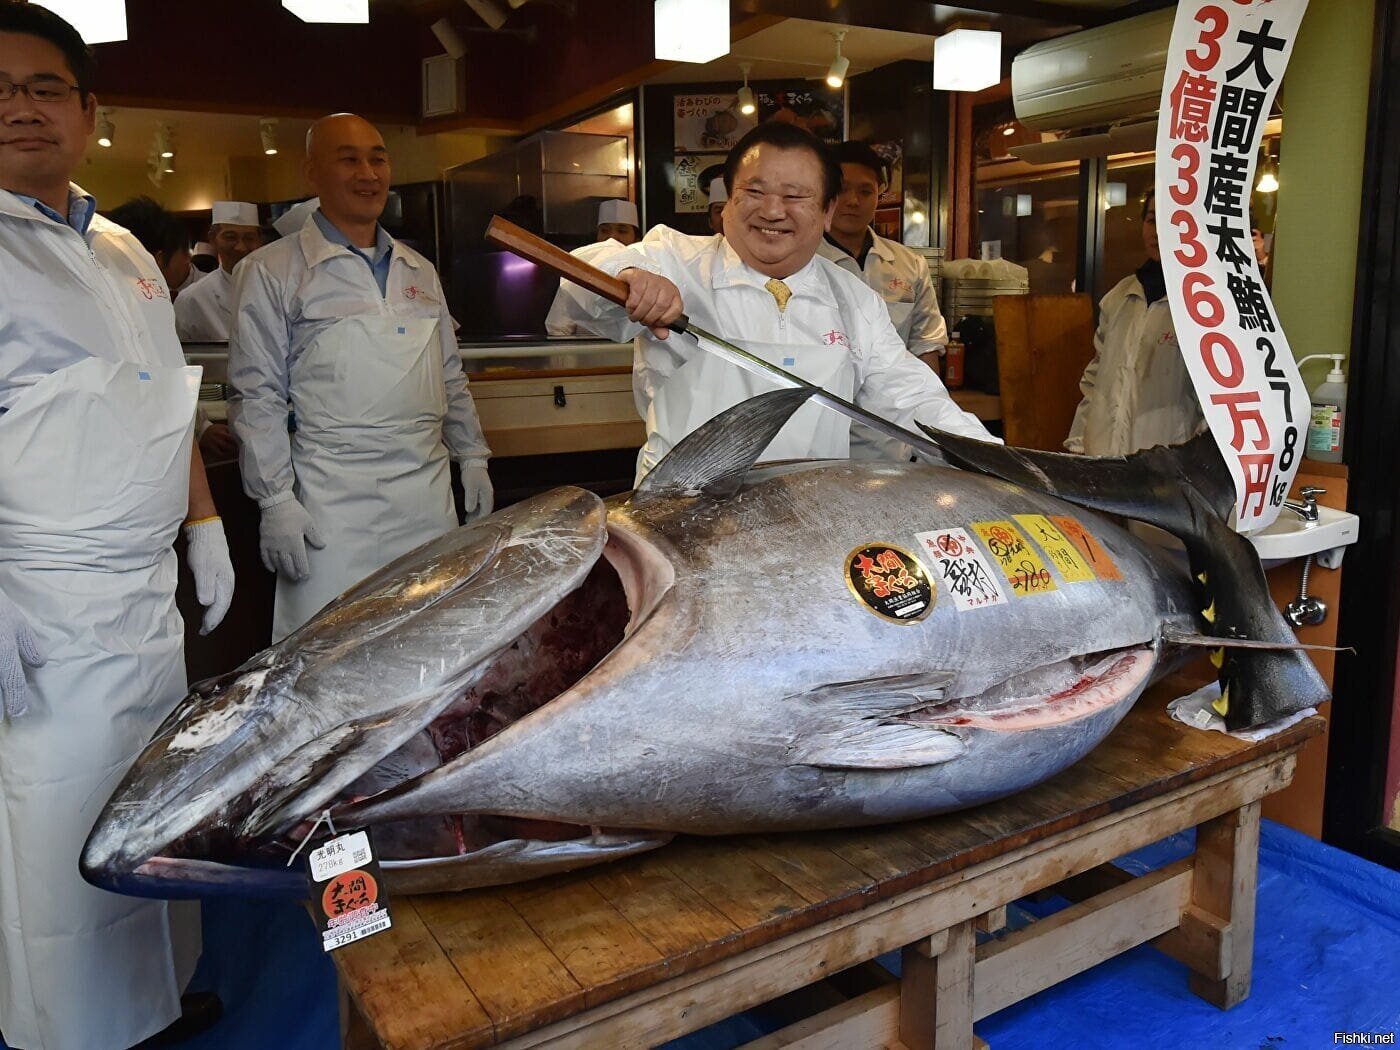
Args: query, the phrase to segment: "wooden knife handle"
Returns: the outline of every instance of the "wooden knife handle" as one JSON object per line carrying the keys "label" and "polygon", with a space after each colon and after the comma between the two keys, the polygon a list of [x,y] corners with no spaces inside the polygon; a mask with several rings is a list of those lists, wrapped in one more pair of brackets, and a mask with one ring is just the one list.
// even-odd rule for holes
{"label": "wooden knife handle", "polygon": [[496,216],[491,219],[485,239],[493,245],[510,251],[524,259],[554,271],[561,276],[618,305],[625,305],[628,294],[628,286],[624,281],[608,275],[567,252],[504,218]]}

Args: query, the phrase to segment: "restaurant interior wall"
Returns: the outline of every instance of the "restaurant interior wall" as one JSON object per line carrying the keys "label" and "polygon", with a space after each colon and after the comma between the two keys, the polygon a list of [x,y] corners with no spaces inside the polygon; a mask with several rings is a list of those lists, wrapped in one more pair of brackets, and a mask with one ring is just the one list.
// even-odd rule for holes
{"label": "restaurant interior wall", "polygon": [[[1316,353],[1347,353],[1350,346],[1370,85],[1375,0],[1350,0],[1343,4],[1314,2],[1304,17],[1282,89],[1286,133],[1279,159],[1273,300],[1296,357]],[[1303,365],[1304,383],[1310,390],[1324,379],[1326,361]]]}
{"label": "restaurant interior wall", "polygon": [[899,155],[898,184],[890,195],[895,201],[894,229],[881,229],[883,234],[915,247],[941,247],[945,244],[946,216],[946,142],[945,93],[932,90],[930,63],[902,60],[849,78],[849,138],[894,147]]}
{"label": "restaurant interior wall", "polygon": [[[1400,824],[1395,803],[1400,791],[1400,582],[1400,489],[1395,480],[1395,455],[1400,443],[1400,165],[1400,11],[1393,2],[1374,5],[1374,22],[1364,27],[1354,24],[1349,10],[1345,21],[1351,32],[1320,31],[1317,44],[1330,44],[1325,61],[1303,67],[1331,73],[1346,65],[1346,76],[1335,78],[1339,88],[1349,89],[1362,68],[1371,70],[1364,137],[1363,181],[1352,207],[1359,216],[1355,269],[1355,310],[1352,314],[1344,456],[1349,472],[1350,509],[1361,517],[1360,539],[1348,552],[1340,609],[1341,643],[1357,647],[1355,653],[1340,652],[1326,795],[1325,840],[1400,870]],[[1305,221],[1289,201],[1291,178],[1281,165],[1279,213],[1280,253],[1289,251],[1285,235],[1298,238]],[[1325,232],[1322,242],[1303,246],[1328,261],[1344,243],[1335,232]],[[1325,105],[1304,107],[1320,114],[1366,104],[1348,96],[1327,96]],[[1363,58],[1357,37],[1370,34],[1374,50]],[[1336,278],[1316,268],[1313,281],[1332,283]],[[1316,206],[1333,209],[1333,203],[1319,198]],[[1275,280],[1276,299],[1284,273]],[[1351,182],[1344,169],[1340,185]],[[1339,158],[1345,170],[1352,158]]]}
{"label": "restaurant interior wall", "polygon": [[663,224],[689,234],[708,235],[707,202],[703,193],[684,195],[686,181],[694,188],[698,174],[722,163],[728,150],[756,120],[764,120],[771,105],[793,113],[784,100],[791,95],[804,98],[794,116],[828,141],[837,141],[844,133],[846,114],[843,89],[832,90],[820,82],[795,80],[749,81],[759,101],[757,117],[740,117],[728,100],[718,106],[710,118],[684,117],[682,129],[677,130],[677,99],[685,97],[732,100],[741,85],[735,82],[662,83],[643,87],[641,144],[643,176],[641,186],[648,226]]}

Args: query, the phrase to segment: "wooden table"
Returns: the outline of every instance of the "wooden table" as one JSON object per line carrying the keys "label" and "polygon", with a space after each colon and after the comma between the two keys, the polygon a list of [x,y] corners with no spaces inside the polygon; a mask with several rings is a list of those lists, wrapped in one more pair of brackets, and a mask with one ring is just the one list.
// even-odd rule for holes
{"label": "wooden table", "polygon": [[[1299,746],[1322,729],[1316,716],[1256,745],[1177,724],[1163,710],[1174,690],[1158,686],[1089,757],[1045,784],[997,803],[942,817],[873,829],[712,839],[688,838],[633,860],[513,887],[395,900],[395,928],[334,955],[348,1000],[346,1044],[407,1048],[644,1047],[662,1042],[901,949],[904,979],[885,978],[750,1046],[755,1050],[888,1047],[964,1049],[974,1044],[973,1022],[1148,940],[1188,965],[1193,992],[1226,1009],[1249,995],[1260,800],[1289,784]],[[1116,857],[1193,826],[1198,828],[1196,855],[1138,878],[1109,863]],[[977,942],[976,931],[1001,931],[1008,903],[1052,887],[1078,903],[1026,927]]]}

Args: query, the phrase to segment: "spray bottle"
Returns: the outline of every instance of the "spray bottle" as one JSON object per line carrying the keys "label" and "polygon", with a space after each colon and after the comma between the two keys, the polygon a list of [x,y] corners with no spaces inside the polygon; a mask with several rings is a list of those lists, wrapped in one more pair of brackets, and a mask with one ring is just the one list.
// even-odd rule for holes
{"label": "spray bottle", "polygon": [[1311,414],[1306,441],[1305,457],[1324,462],[1341,462],[1343,421],[1346,404],[1346,380],[1342,368],[1343,354],[1315,354],[1306,356],[1298,361],[1299,366],[1313,359],[1330,359],[1333,365],[1324,382],[1313,389],[1310,394]]}

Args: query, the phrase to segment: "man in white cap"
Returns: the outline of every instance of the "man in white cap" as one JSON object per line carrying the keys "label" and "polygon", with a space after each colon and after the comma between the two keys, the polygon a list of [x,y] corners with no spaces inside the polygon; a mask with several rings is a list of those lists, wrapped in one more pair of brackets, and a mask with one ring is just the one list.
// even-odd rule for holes
{"label": "man in white cap", "polygon": [[182,342],[224,342],[228,340],[233,308],[233,289],[232,274],[236,264],[263,244],[256,205],[244,202],[217,201],[213,206],[210,239],[218,260],[218,268],[205,280],[181,294],[174,305],[177,331]]}
{"label": "man in white cap", "polygon": [[614,199],[602,201],[599,208],[596,235],[597,242],[605,242],[612,239],[623,245],[633,244],[640,239],[640,221],[636,205],[629,200]]}
{"label": "man in white cap", "polygon": [[[600,203],[596,233],[597,241],[574,250],[571,254],[589,263],[609,245],[615,242],[617,246],[631,245],[639,240],[639,217],[636,205],[629,200],[611,199]],[[580,323],[582,315],[577,306],[577,293],[568,282],[561,282],[560,288],[552,304],[545,321],[546,333],[552,337],[588,336],[594,334],[587,326]]]}
{"label": "man in white cap", "polygon": [[[380,224],[392,178],[387,148],[376,127],[352,113],[318,119],[308,134],[305,174],[321,205],[298,231],[254,253],[237,268],[230,347],[231,417],[240,440],[243,487],[261,509],[260,546],[265,567],[278,574],[272,637],[281,640],[343,591],[390,561],[458,526],[449,466],[459,463],[468,520],[491,514],[493,499],[486,444],[470,393],[440,280],[430,261],[389,235]],[[288,404],[295,424],[289,433]]]}
{"label": "man in white cap", "polygon": [[208,241],[198,241],[191,254],[192,273],[185,286],[192,284],[201,277],[213,272],[219,265],[216,250]]}
{"label": "man in white cap", "polygon": [[708,190],[708,217],[709,227],[713,233],[723,236],[723,211],[728,199],[728,194],[724,184],[724,177],[720,175],[711,180]]}

